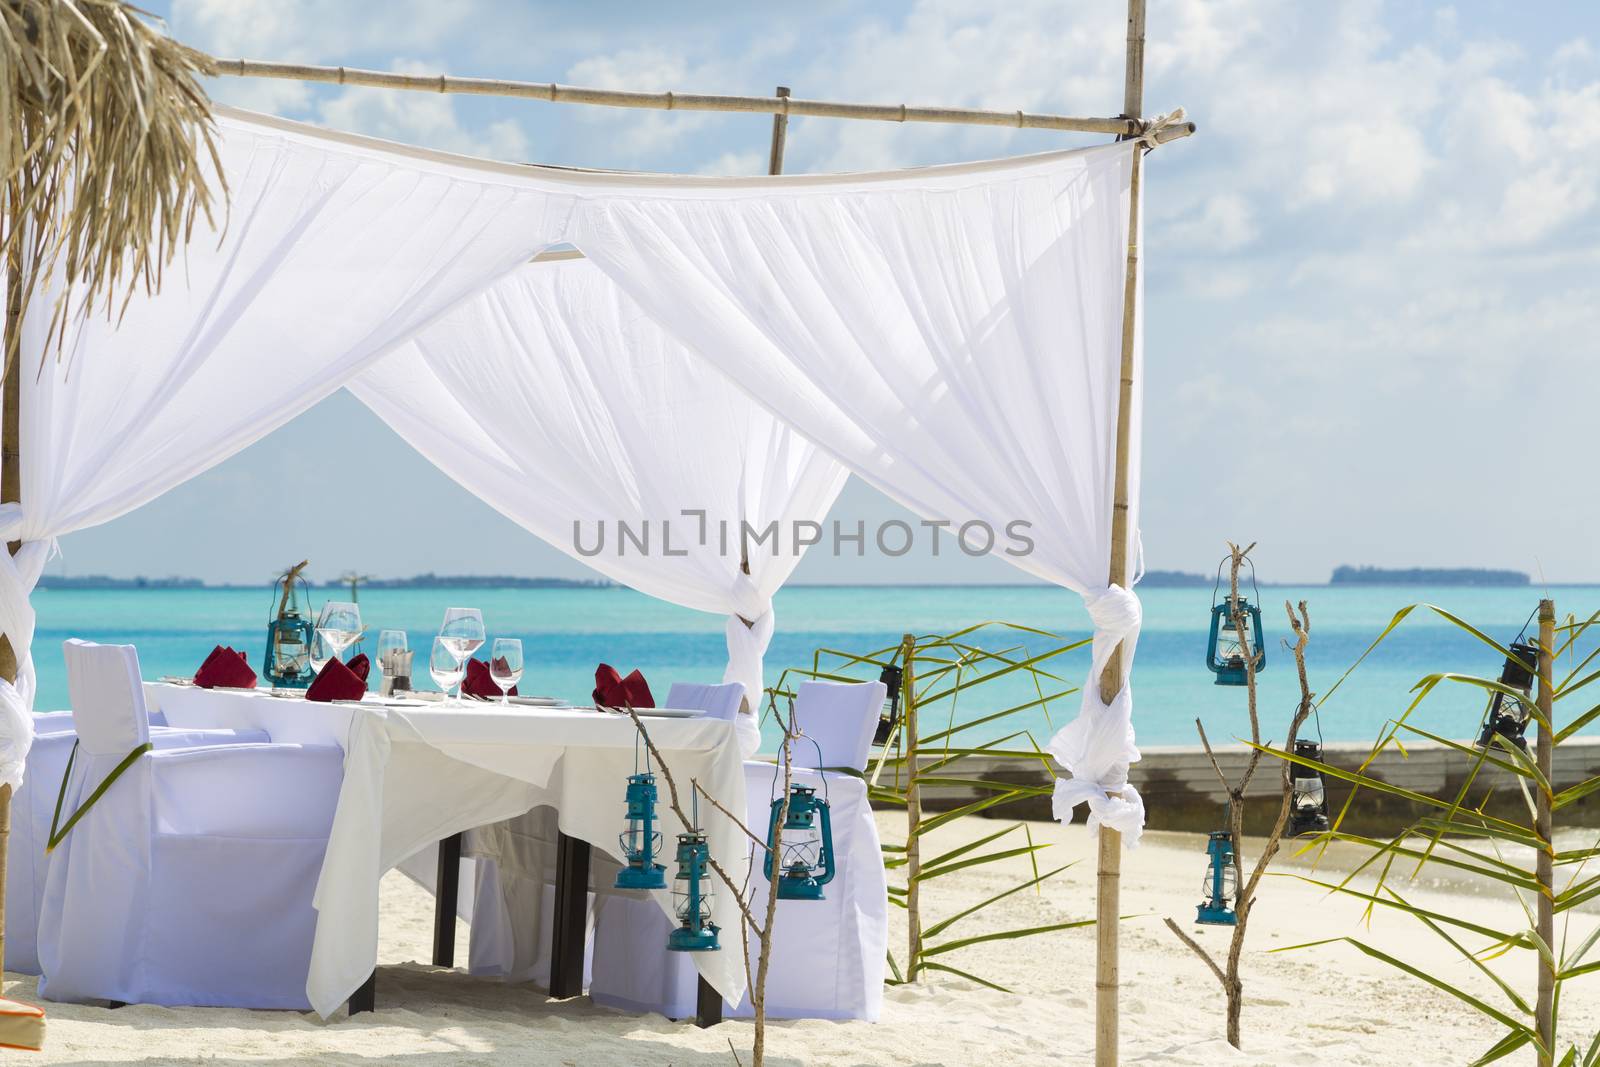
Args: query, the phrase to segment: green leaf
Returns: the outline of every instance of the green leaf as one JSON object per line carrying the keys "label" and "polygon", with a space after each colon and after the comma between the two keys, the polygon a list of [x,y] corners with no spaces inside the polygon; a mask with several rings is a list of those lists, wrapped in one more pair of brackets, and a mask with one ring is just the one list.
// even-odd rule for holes
{"label": "green leaf", "polygon": [[1507,1035],[1490,1048],[1485,1054],[1473,1062],[1471,1067],[1477,1067],[1497,1061],[1525,1046],[1533,1040],[1533,1034],[1524,1032],[1520,1033],[1514,1032]]}
{"label": "green leaf", "polygon": [[924,881],[970,867],[995,862],[1014,857],[1028,855],[1048,847],[1048,844],[1035,844],[976,856],[938,867],[925,867],[920,870],[918,881]]}
{"label": "green leaf", "polygon": [[923,952],[924,957],[950,952],[976,944],[1000,940],[1014,940],[1062,930],[1076,929],[1095,925],[1096,920],[1089,919],[987,933],[964,938],[934,946],[924,945]]}
{"label": "green leaf", "polygon": [[1600,790],[1600,775],[1568,788],[1556,794],[1552,802],[1552,807],[1557,810]]}
{"label": "green leaf", "polygon": [[927,961],[920,965],[923,970],[935,970],[949,973],[1003,993],[1011,993],[1010,989],[967,972],[936,961]]}
{"label": "green leaf", "polygon": [[1526,939],[1526,934],[1509,934],[1477,923],[1421,908],[1391,899],[1337,884],[1325,882],[1303,875],[1289,873],[1282,876],[1297,879],[1333,892],[1353,897],[1409,914],[1419,918],[1426,918],[1475,933],[1495,941],[1512,942]]}
{"label": "green leaf", "polygon": [[994,841],[1003,836],[1024,828],[1024,824],[1019,823],[1004,827],[995,832],[984,837],[957,847],[926,861],[925,866],[932,867],[947,863]]}
{"label": "green leaf", "polygon": [[1499,1022],[1515,1033],[1526,1033],[1531,1040],[1534,1036],[1530,1028],[1500,1010],[1432,975],[1376,948],[1353,938],[1345,938],[1344,940],[1372,958],[1388,964],[1423,981],[1471,1006],[1480,1013]]}
{"label": "green leaf", "polygon": [[924,931],[924,939],[935,937],[957,922],[1007,897],[1037,885],[1074,865],[1069,863],[1004,890],[947,918],[928,926]]}

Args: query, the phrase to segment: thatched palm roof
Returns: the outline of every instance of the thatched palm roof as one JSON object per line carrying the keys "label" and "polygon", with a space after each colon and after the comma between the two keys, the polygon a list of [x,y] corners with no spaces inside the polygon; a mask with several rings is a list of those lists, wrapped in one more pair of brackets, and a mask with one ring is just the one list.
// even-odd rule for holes
{"label": "thatched palm roof", "polygon": [[[73,297],[72,310],[86,313],[98,305],[112,312],[138,288],[155,289],[163,266],[187,237],[198,214],[211,216],[219,195],[206,184],[217,174],[209,101],[196,78],[210,71],[210,58],[173,40],[122,0],[0,0],[0,248],[7,256],[12,291],[27,296],[41,277],[60,266]],[[55,327],[60,330],[68,310],[64,301],[56,306]]]}

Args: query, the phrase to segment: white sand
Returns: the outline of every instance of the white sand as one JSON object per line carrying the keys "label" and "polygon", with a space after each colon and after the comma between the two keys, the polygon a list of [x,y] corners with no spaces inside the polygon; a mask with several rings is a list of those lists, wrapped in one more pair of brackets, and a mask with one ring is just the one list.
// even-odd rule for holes
{"label": "white sand", "polygon": [[[1445,996],[1342,945],[1273,955],[1270,948],[1347,934],[1367,936],[1452,981],[1472,980],[1468,967],[1434,936],[1403,916],[1382,913],[1364,933],[1358,905],[1289,879],[1269,879],[1253,920],[1245,967],[1245,1053],[1225,1045],[1221,994],[1215,979],[1159,922],[1166,914],[1190,924],[1204,865],[1202,837],[1152,833],[1124,862],[1124,912],[1138,916],[1123,923],[1123,1063],[1195,1065],[1410,1065],[1467,1063],[1497,1039],[1497,1028]],[[117,1010],[49,1003],[49,1042],[45,1054],[0,1053],[0,1063],[259,1063],[491,1065],[733,1064],[729,1041],[749,1063],[750,1023],[731,1021],[711,1030],[595,1008],[585,999],[555,1004],[530,987],[507,986],[404,961],[429,958],[432,899],[399,875],[384,883],[382,959],[376,1014],[328,1021],[291,1013],[133,1006]],[[775,1022],[769,1031],[770,1064],[1072,1064],[1092,1062],[1094,931],[1088,928],[1017,942],[994,942],[953,953],[950,963],[1015,989],[1001,994],[944,975],[916,988],[890,989],[880,1023]],[[1039,895],[1017,894],[955,928],[964,935],[1092,915],[1093,855],[1084,829],[1035,824],[1035,839],[1053,842],[1040,861],[1079,862]],[[926,913],[934,920],[1008,886],[1025,867],[1002,873],[987,869],[931,883]],[[1470,908],[1485,924],[1515,926],[1521,915],[1512,902],[1468,897],[1460,884],[1430,878],[1411,895],[1415,903],[1457,913]],[[1600,977],[1573,986],[1563,1006],[1567,1035],[1592,1035],[1600,1025]],[[8,974],[7,995],[34,1001],[34,981]],[[999,823],[969,820],[948,835],[991,833]],[[1227,931],[1210,927],[1199,938],[1225,954]],[[1575,923],[1586,933],[1599,919],[1592,908]],[[890,934],[897,949],[905,939],[901,924]]]}

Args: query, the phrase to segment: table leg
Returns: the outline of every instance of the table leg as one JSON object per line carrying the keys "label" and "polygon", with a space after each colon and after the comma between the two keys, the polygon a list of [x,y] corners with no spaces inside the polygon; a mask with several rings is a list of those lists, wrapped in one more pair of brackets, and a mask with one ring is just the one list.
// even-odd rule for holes
{"label": "table leg", "polygon": [[558,838],[558,848],[552,937],[550,995],[557,999],[581,996],[586,940],[586,919],[590,856],[590,843],[561,833]]}
{"label": "table leg", "polygon": [[708,1028],[723,1022],[723,999],[721,994],[702,977],[698,977],[696,1025],[701,1028]]}
{"label": "table leg", "polygon": [[350,997],[348,1003],[349,1014],[353,1016],[363,1012],[373,1012],[375,1008],[375,985],[376,973],[375,969],[368,978]]}
{"label": "table leg", "polygon": [[439,841],[436,886],[436,899],[434,931],[433,965],[443,967],[453,967],[462,845],[462,834],[456,833]]}

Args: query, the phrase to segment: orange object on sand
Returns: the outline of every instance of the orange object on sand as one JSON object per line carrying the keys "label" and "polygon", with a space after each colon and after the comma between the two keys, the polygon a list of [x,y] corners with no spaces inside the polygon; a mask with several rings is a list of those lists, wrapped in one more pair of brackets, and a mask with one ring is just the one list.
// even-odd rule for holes
{"label": "orange object on sand", "polygon": [[36,1051],[42,1048],[45,1036],[45,1013],[42,1008],[0,997],[0,1047]]}

